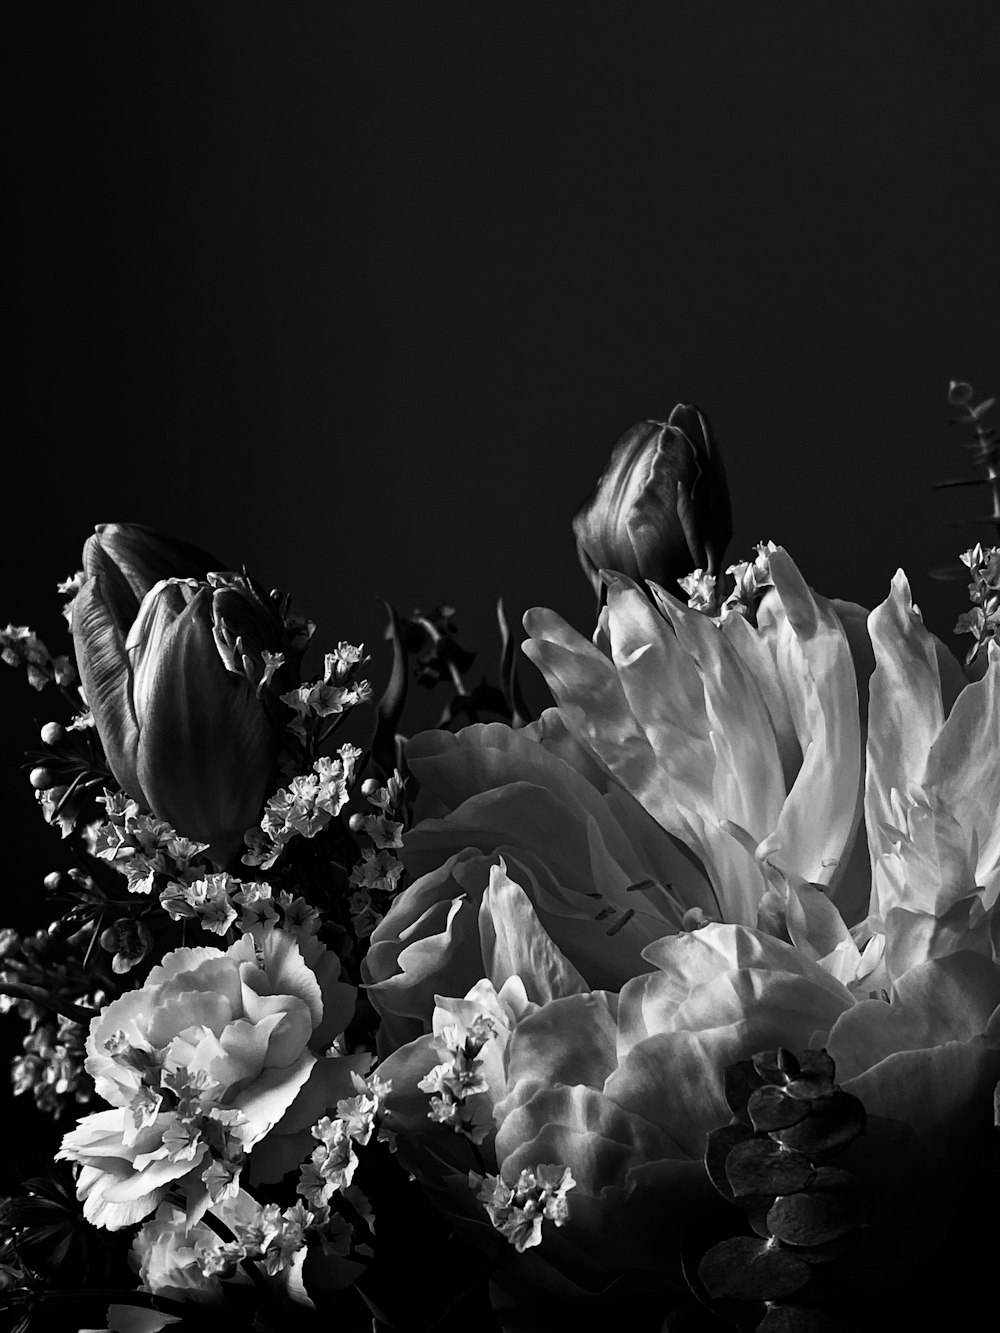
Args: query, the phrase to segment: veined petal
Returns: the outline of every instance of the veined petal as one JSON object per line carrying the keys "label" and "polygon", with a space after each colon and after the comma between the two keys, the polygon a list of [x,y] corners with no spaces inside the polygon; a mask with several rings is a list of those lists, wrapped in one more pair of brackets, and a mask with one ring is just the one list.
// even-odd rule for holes
{"label": "veined petal", "polygon": [[159,653],[151,661],[145,719],[140,736],[138,770],[153,811],[186,836],[209,842],[213,858],[222,865],[242,843],[244,833],[258,818],[271,780],[278,735],[249,682],[226,670],[217,652],[207,615],[210,606],[205,589],[199,593],[170,628]]}
{"label": "veined petal", "polygon": [[978,842],[977,881],[982,885],[995,874],[1000,865],[1000,764],[998,760],[998,738],[1000,734],[1000,648],[994,643],[989,647],[987,672],[979,681],[966,685],[955,702],[940,732],[931,744],[920,784],[937,794],[965,830],[975,830]]}
{"label": "veined petal", "polygon": [[124,635],[108,603],[101,576],[96,576],[86,580],[73,603],[73,636],[81,681],[112,771],[124,791],[144,804],[148,804],[137,773],[138,726],[132,699],[132,671],[125,645]]}
{"label": "veined petal", "polygon": [[[690,777],[684,783],[683,805],[703,815],[707,805],[718,822],[729,818],[748,830],[759,841],[775,827],[784,797],[781,764],[768,710],[757,684],[727,637],[709,617],[688,608],[661,589],[651,589],[675,633],[678,647],[664,677],[655,671],[647,678],[646,689],[673,698],[676,678],[683,680],[676,658],[686,657],[690,683],[679,690],[681,706],[692,692],[697,689],[707,746],[700,755],[692,755],[692,767],[712,779],[700,792]],[[614,633],[616,604],[609,593],[610,624]]]}
{"label": "veined petal", "polygon": [[[936,646],[912,600],[908,583],[902,570],[896,571],[888,598],[870,614],[868,623],[877,665],[870,682],[870,691],[865,813],[873,860],[886,845],[883,827],[894,822],[891,801],[893,790],[904,791],[923,778],[930,749],[944,725],[945,711]],[[879,908],[873,894],[872,910]]]}
{"label": "veined petal", "polygon": [[603,654],[554,613],[536,608],[525,615],[524,626],[531,638],[523,645],[524,654],[541,670],[560,707],[565,722],[578,740],[586,744],[609,772],[638,797],[651,784],[655,784],[657,769],[655,754],[630,709],[615,667]]}
{"label": "veined petal", "polygon": [[784,617],[777,634],[777,660],[804,757],[773,832],[758,850],[759,857],[773,856],[778,864],[812,884],[832,884],[839,868],[845,863],[860,815],[861,745],[856,679],[850,650],[841,624],[830,608],[817,602],[786,552],[780,547],[770,553],[769,567]]}

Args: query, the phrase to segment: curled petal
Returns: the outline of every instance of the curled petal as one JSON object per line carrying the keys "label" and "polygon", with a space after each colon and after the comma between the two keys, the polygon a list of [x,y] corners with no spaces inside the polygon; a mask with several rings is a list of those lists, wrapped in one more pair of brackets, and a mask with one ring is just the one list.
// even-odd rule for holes
{"label": "curled petal", "polygon": [[139,732],[132,700],[132,671],[125,645],[125,637],[109,605],[101,576],[89,579],[83,584],[73,604],[73,636],[81,682],[110,766],[118,782],[129,795],[148,805],[137,771],[136,760]]}

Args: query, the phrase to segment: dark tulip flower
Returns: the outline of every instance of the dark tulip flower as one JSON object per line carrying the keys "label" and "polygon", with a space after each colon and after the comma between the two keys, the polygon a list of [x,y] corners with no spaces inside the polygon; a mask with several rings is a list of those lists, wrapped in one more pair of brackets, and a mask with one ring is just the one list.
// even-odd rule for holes
{"label": "dark tulip flower", "polygon": [[283,621],[274,600],[246,575],[208,572],[204,578],[162,578],[147,590],[128,624],[126,592],[134,593],[168,548],[151,544],[138,548],[131,528],[127,559],[110,559],[106,546],[89,551],[92,571],[77,595],[73,609],[73,632],[82,683],[112,770],[122,789],[183,835],[209,844],[212,858],[223,866],[243,844],[243,832],[256,823],[272,782],[283,726],[279,694],[291,687],[290,649]]}
{"label": "dark tulip flower", "polygon": [[619,439],[592,495],[577,512],[572,522],[581,564],[600,597],[603,588],[598,571],[608,568],[640,582],[650,579],[675,594],[677,580],[699,568],[718,578],[732,531],[731,509],[724,468],[705,415],[693,406],[677,405],[666,422],[648,421],[637,424]]}

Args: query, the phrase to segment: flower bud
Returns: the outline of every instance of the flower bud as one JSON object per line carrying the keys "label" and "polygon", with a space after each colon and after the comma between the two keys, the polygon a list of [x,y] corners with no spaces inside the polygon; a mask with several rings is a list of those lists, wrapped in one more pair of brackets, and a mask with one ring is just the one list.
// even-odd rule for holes
{"label": "flower bud", "polygon": [[55,780],[50,768],[39,766],[32,769],[29,776],[30,785],[38,791],[44,791],[53,787]]}
{"label": "flower bud", "polygon": [[49,722],[42,727],[40,733],[40,738],[43,743],[47,745],[52,746],[59,744],[66,736],[65,728],[57,722]]}
{"label": "flower bud", "polygon": [[281,654],[288,646],[281,618],[265,592],[244,575],[213,573],[205,580],[178,578],[161,580],[146,593],[126,637],[121,632],[104,575],[90,576],[77,595],[73,631],[83,684],[111,769],[122,788],[182,835],[209,844],[211,857],[222,867],[243,844],[243,832],[256,823],[272,781],[284,722],[278,696],[295,683],[284,665],[265,682],[264,652]]}
{"label": "flower bud", "polygon": [[604,594],[599,570],[610,569],[642,582],[650,579],[675,594],[677,581],[698,568],[717,578],[721,573],[724,553],[732,534],[731,508],[724,468],[705,416],[694,406],[677,405],[666,423],[653,421],[640,422],[619,439],[591,497],[579,508],[572,522],[580,561],[599,596]]}

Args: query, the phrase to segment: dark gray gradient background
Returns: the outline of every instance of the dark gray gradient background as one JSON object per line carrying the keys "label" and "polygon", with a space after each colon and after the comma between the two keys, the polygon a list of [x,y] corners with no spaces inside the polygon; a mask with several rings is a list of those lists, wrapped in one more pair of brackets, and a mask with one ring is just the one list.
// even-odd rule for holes
{"label": "dark gray gradient background", "polygon": [[[951,376],[1000,390],[997,326],[1000,11],[993,0],[952,3],[712,3],[228,3],[17,7],[8,36],[17,76],[10,211],[20,227],[6,260],[14,334],[2,618],[35,625],[56,649],[61,623],[52,584],[78,567],[79,545],[97,520],[141,520],[175,532],[287,590],[320,622],[320,641],[380,639],[380,595],[406,609],[452,600],[466,636],[492,657],[492,602],[502,592],[513,614],[548,603],[588,630],[592,596],[577,567],[568,521],[619,432],[686,400],[708,412],[728,462],[737,521],[733,558],[763,536],[785,544],[820,591],[873,604],[902,563],[933,626],[947,636],[965,593],[925,577],[974,538],[943,525],[976,501],[933,492],[932,482],[965,466],[943,396]],[[51,710],[5,667],[0,674],[9,869],[5,919],[36,915],[41,876],[60,861],[57,835],[41,825],[17,761]]]}

